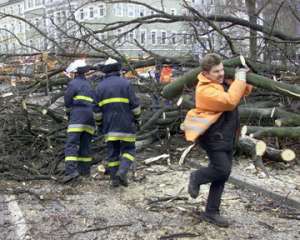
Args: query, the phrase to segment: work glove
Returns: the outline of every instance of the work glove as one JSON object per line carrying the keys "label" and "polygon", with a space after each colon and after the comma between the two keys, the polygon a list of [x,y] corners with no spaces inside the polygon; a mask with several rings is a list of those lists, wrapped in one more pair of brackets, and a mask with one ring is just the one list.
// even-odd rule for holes
{"label": "work glove", "polygon": [[235,71],[235,80],[239,80],[246,81],[246,74],[249,70],[250,69],[242,68],[237,68]]}

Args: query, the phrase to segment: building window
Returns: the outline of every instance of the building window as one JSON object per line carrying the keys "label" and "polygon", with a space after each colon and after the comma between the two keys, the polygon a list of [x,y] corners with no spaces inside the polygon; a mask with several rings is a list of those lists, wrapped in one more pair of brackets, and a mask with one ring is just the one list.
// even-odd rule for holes
{"label": "building window", "polygon": [[66,12],[64,11],[62,11],[62,21],[65,22],[66,20]]}
{"label": "building window", "polygon": [[33,0],[28,0],[28,8],[32,8],[33,6]]}
{"label": "building window", "polygon": [[145,15],[145,11],[146,13],[145,8],[144,6],[140,6],[139,11],[139,15],[140,17],[144,17]]}
{"label": "building window", "polygon": [[119,43],[122,43],[122,31],[123,30],[119,29],[117,31],[117,40],[118,38],[117,42]]}
{"label": "building window", "polygon": [[38,27],[39,25],[39,21],[36,17],[35,22],[35,26]]}
{"label": "building window", "polygon": [[94,11],[93,7],[90,7],[89,12],[89,17],[92,18],[94,17]]}
{"label": "building window", "polygon": [[186,45],[187,44],[188,36],[184,31],[183,36],[183,44]]}
{"label": "building window", "polygon": [[57,23],[60,24],[61,22],[61,16],[60,12],[57,12]]}
{"label": "building window", "polygon": [[99,6],[99,15],[100,17],[104,17],[106,15],[106,11],[105,6],[106,5],[102,4],[100,5]]}
{"label": "building window", "polygon": [[140,33],[140,42],[141,44],[145,44],[146,40],[146,30],[141,30]]}
{"label": "building window", "polygon": [[20,15],[22,10],[21,9],[21,5],[18,5],[18,12]]}
{"label": "building window", "polygon": [[115,15],[114,13],[114,15],[118,17],[123,17],[123,4],[121,3],[116,3],[117,4],[114,4],[113,8],[114,10]]}
{"label": "building window", "polygon": [[84,18],[84,9],[81,9],[80,12],[80,19],[83,20]]}
{"label": "building window", "polygon": [[129,40],[130,42],[134,42],[135,36],[135,31],[131,31],[130,33],[129,31]]}
{"label": "building window", "polygon": [[151,31],[151,42],[154,46],[157,42],[157,36],[156,31]]}
{"label": "building window", "polygon": [[176,9],[171,9],[171,15],[176,15]]}
{"label": "building window", "polygon": [[19,32],[22,32],[22,24],[23,23],[19,22]]}
{"label": "building window", "polygon": [[43,47],[45,51],[48,47],[47,40],[48,39],[43,39]]}
{"label": "building window", "polygon": [[98,33],[97,36],[98,39],[100,40],[104,40],[104,34],[102,33]]}
{"label": "building window", "polygon": [[176,32],[173,32],[171,36],[171,41],[174,46],[176,43]]}
{"label": "building window", "polygon": [[163,31],[161,33],[161,44],[164,45],[166,44],[166,33],[167,32]]}
{"label": "building window", "polygon": [[127,6],[127,16],[130,17],[135,17],[135,5],[134,4],[130,4],[130,2]]}

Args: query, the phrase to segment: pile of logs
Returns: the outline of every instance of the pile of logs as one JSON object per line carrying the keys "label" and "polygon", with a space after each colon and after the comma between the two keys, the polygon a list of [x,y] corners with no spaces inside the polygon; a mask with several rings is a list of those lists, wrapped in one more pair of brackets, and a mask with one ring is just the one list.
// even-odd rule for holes
{"label": "pile of logs", "polygon": [[[12,86],[9,91],[0,94],[0,133],[1,137],[0,146],[1,155],[0,160],[0,174],[2,178],[19,180],[42,179],[49,179],[54,178],[63,173],[64,145],[66,133],[67,122],[63,105],[63,94],[68,79],[61,77],[53,77],[58,71],[54,73],[49,73],[50,79],[37,78],[23,86]],[[269,75],[260,76],[257,72],[263,72],[263,66],[240,57],[236,57],[224,61],[226,77],[233,78],[235,68],[247,64],[253,71],[247,75],[247,81],[257,87],[252,96],[239,107],[242,123],[247,126],[243,128],[239,144],[241,152],[251,157],[257,167],[264,170],[264,164],[263,160],[268,159],[273,161],[288,162],[294,162],[296,155],[295,151],[300,135],[300,109],[297,109],[300,97],[300,87],[294,83],[292,84],[279,81]],[[174,133],[182,133],[180,126],[188,110],[194,107],[194,88],[197,81],[197,75],[202,68],[196,68],[188,71],[166,86],[162,86],[149,76],[148,79],[136,78],[133,82],[142,103],[142,124],[137,136],[137,149],[139,150],[157,140],[161,141],[163,147],[162,152],[171,155],[170,141]],[[102,161],[105,157],[105,144],[102,137],[99,133],[93,140],[92,148],[94,155],[94,164]],[[154,95],[159,101],[154,101]],[[289,150],[288,145],[294,146]],[[184,159],[180,159],[181,165]],[[279,72],[276,68],[274,72]]]}

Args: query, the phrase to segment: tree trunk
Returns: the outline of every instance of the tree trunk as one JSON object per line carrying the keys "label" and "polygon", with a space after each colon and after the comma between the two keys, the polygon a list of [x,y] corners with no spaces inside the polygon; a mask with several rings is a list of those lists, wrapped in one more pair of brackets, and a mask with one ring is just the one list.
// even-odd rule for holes
{"label": "tree trunk", "polygon": [[254,137],[254,138],[273,137],[277,137],[281,138],[286,137],[290,138],[299,139],[300,137],[300,127],[265,127],[251,126],[247,126],[247,134],[251,134],[250,136]]}
{"label": "tree trunk", "polygon": [[249,120],[254,119],[260,121],[263,119],[269,119],[273,121],[274,120],[275,121],[275,125],[279,127],[286,126],[300,126],[300,114],[298,114],[290,112],[277,108],[257,108],[243,107],[239,107],[239,111],[241,119],[245,119]]}
{"label": "tree trunk", "polygon": [[[249,18],[249,22],[256,25],[257,24],[256,9],[256,0],[246,0],[246,5]],[[255,60],[257,57],[257,31],[250,29],[250,59]]]}

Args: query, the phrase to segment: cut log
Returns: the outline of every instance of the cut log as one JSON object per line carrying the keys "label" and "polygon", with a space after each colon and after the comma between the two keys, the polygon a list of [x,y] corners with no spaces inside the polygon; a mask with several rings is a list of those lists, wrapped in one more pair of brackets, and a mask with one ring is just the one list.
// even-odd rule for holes
{"label": "cut log", "polygon": [[248,136],[244,136],[239,139],[239,146],[242,147],[243,152],[247,152],[252,155],[263,156],[267,148],[266,143],[263,141],[252,138]]}
{"label": "cut log", "polygon": [[195,107],[195,102],[192,97],[193,96],[185,94],[180,97],[180,100],[178,100],[178,102],[180,101],[180,105],[177,106],[180,106],[182,108],[190,109]]}
{"label": "cut log", "polygon": [[286,137],[290,138],[299,139],[300,137],[300,127],[265,127],[251,126],[247,126],[247,134],[255,138],[272,137],[277,137],[281,138]]}
{"label": "cut log", "polygon": [[284,118],[280,118],[275,120],[275,125],[279,127],[288,126],[292,127],[295,126],[300,126],[300,117],[293,118],[289,118],[285,117]]}
{"label": "cut log", "polygon": [[286,126],[300,126],[300,114],[289,112],[279,108],[257,108],[243,107],[239,107],[239,111],[241,119],[245,119],[250,120],[254,119],[259,121],[263,119],[268,119],[274,121],[275,125],[279,127]]}
{"label": "cut log", "polygon": [[[268,78],[257,74],[252,73],[248,73],[247,76],[247,83],[249,83],[257,87],[279,93],[279,94],[287,96],[292,98],[299,99],[300,99],[300,87],[296,86],[293,84],[289,84],[281,82],[276,82],[271,79]],[[235,73],[235,69],[231,68],[225,68],[225,76],[232,79],[233,78]]]}
{"label": "cut log", "polygon": [[158,119],[156,123],[157,125],[161,125],[166,126],[164,125],[169,125],[176,122],[179,118],[179,114],[178,113],[177,117],[162,119]]}
{"label": "cut log", "polygon": [[238,146],[242,151],[243,153],[250,156],[257,171],[259,172],[261,171],[265,173],[268,178],[269,176],[269,175],[263,163],[262,158],[262,157],[265,152],[267,147],[265,142],[258,140],[255,139],[247,136],[240,137]]}
{"label": "cut log", "polygon": [[[244,103],[241,103],[240,107],[243,108],[249,108],[249,106],[253,107],[254,108],[271,108],[278,107],[278,102],[271,101],[267,99],[267,101],[265,96],[263,101],[256,98],[252,93],[251,95],[251,99],[248,99],[250,100]],[[249,101],[252,100],[251,102]]]}
{"label": "cut log", "polygon": [[268,147],[267,148],[266,152],[263,156],[273,161],[282,162],[289,162],[295,160],[296,156],[295,152],[294,151],[290,149],[286,149],[280,150],[274,148]]}
{"label": "cut log", "polygon": [[159,130],[160,129],[157,128],[153,129],[154,130],[148,132],[144,134],[138,134],[136,140],[139,141],[147,139],[153,137],[158,136],[159,132]]}
{"label": "cut log", "polygon": [[[284,149],[280,150],[275,148],[270,147],[266,147],[266,148],[262,145],[260,146],[256,145],[256,154],[264,157],[272,161],[283,162],[289,162],[295,160],[296,156],[295,152],[293,150],[289,149]],[[249,154],[249,153],[253,155],[253,152],[254,144],[259,142],[258,140],[252,137],[245,136],[246,132],[248,131],[249,127],[245,126],[242,127],[241,133],[242,137],[240,138],[239,145],[244,153]]]}
{"label": "cut log", "polygon": [[154,113],[150,119],[148,119],[148,121],[141,126],[141,131],[147,130],[148,129],[154,126],[155,126],[155,125],[163,113],[165,112],[177,110],[177,107],[172,107],[173,106],[169,107],[165,107],[160,109],[155,113]]}

